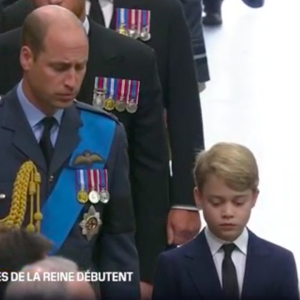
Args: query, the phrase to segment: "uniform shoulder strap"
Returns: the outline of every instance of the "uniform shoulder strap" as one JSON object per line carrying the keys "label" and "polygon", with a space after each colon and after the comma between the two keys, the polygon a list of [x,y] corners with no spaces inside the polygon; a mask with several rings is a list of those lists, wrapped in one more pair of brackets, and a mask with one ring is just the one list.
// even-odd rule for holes
{"label": "uniform shoulder strap", "polygon": [[113,120],[118,123],[119,123],[119,119],[113,114],[105,111],[105,110],[100,109],[88,104],[75,100],[75,104],[77,108],[77,109],[87,111],[95,114],[99,114],[103,116],[107,117]]}

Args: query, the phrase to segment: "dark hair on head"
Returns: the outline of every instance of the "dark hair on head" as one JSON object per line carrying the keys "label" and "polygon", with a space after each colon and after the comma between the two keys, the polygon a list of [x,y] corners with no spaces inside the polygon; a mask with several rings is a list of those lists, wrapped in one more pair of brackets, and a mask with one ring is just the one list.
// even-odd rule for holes
{"label": "dark hair on head", "polygon": [[44,49],[44,40],[48,30],[49,24],[44,20],[37,14],[33,13],[30,13],[26,18],[23,25],[22,30],[22,36],[21,38],[22,46],[26,46],[30,48],[33,54],[35,60]]}
{"label": "dark hair on head", "polygon": [[[48,239],[37,233],[32,233],[28,232],[24,229],[19,229],[9,228],[5,226],[0,226],[0,272],[8,272],[9,274],[12,272],[19,272],[25,265],[31,264],[40,260],[44,258],[46,254],[51,250],[52,244]],[[8,282],[0,282],[0,299],[3,299],[3,295]]]}
{"label": "dark hair on head", "polygon": [[19,229],[9,228],[4,226],[0,226],[0,271],[2,272],[6,271],[7,272],[20,271],[23,266],[33,263],[44,258],[45,254],[51,249],[52,243],[47,239],[41,235],[37,233],[32,232],[28,232],[24,229]]}

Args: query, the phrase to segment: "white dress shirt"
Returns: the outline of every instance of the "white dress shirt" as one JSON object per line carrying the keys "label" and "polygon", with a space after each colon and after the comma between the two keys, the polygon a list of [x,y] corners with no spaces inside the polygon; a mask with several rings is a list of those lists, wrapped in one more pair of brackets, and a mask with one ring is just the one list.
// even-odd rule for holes
{"label": "white dress shirt", "polygon": [[[248,242],[248,230],[245,228],[240,236],[233,242],[237,248],[233,251],[232,255],[232,259],[236,269],[239,289],[241,296],[244,278],[246,263],[247,252]],[[219,279],[222,287],[222,264],[224,257],[224,252],[222,248],[223,244],[228,243],[219,239],[211,233],[211,232],[206,226],[205,233],[208,244],[211,251],[216,268]]]}
{"label": "white dress shirt", "polygon": [[[110,26],[111,21],[113,14],[113,1],[105,0],[99,0],[99,3],[103,13],[105,24],[105,25],[108,29]],[[90,5],[91,7],[90,1],[86,1],[86,13],[88,16],[90,9]]]}

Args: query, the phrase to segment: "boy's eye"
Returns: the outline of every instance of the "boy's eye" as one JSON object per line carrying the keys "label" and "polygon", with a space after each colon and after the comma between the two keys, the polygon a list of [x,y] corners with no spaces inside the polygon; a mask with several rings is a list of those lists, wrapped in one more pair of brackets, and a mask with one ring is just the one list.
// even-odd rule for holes
{"label": "boy's eye", "polygon": [[212,198],[210,201],[213,205],[217,205],[221,204],[222,200],[221,202],[221,199],[216,198]]}

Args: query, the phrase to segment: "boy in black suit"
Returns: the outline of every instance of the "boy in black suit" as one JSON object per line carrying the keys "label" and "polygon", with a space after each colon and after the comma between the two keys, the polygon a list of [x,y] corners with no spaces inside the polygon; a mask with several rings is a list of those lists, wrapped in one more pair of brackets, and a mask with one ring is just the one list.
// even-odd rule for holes
{"label": "boy in black suit", "polygon": [[170,299],[174,300],[197,299],[237,299],[246,300],[278,299],[299,300],[297,271],[294,256],[290,251],[269,242],[258,237],[246,227],[250,217],[252,209],[255,205],[258,197],[259,172],[255,157],[250,150],[239,144],[218,143],[210,149],[199,154],[194,171],[196,186],[194,193],[197,204],[202,208],[207,227],[192,241],[179,248],[161,254],[158,264],[154,281],[153,300],[159,300]]}

